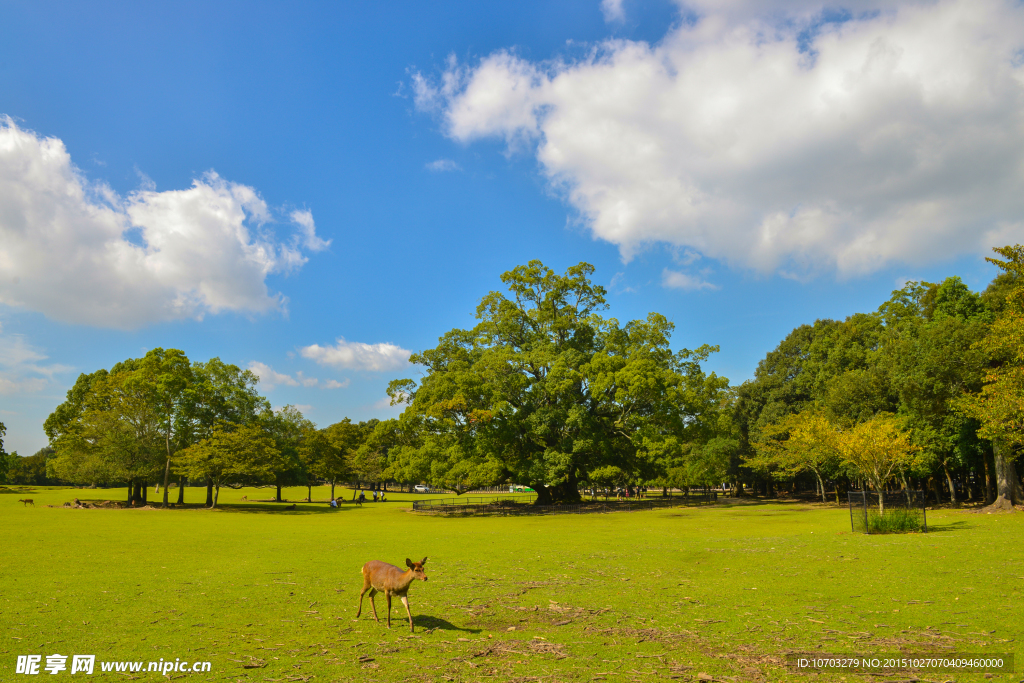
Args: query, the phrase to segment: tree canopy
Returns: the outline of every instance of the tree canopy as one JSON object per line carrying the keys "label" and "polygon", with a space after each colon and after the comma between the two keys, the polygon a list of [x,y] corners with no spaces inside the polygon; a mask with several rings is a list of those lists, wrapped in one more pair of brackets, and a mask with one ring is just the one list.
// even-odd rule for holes
{"label": "tree canopy", "polygon": [[424,366],[426,375],[418,384],[409,379],[392,381],[388,392],[395,404],[408,404],[398,421],[378,427],[380,441],[387,443],[393,470],[424,478],[458,491],[507,479],[528,484],[538,492],[538,503],[579,500],[578,486],[605,468],[615,467],[632,477],[652,478],[665,473],[667,460],[679,454],[683,441],[714,431],[717,415],[708,415],[708,406],[716,409],[728,380],[704,373],[699,364],[717,349],[709,346],[673,352],[669,344],[674,325],[659,313],[623,324],[600,315],[607,307],[604,289],[590,282],[593,267],[583,262],[559,275],[537,260],[502,274],[507,293],[493,291],[482,299],[475,314],[480,322],[470,330],[454,329],[440,338],[437,347],[412,355],[411,362]]}

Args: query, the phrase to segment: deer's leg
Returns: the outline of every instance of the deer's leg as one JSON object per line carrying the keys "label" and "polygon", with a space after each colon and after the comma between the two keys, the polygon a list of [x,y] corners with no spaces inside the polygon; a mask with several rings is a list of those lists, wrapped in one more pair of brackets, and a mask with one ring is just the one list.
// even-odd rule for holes
{"label": "deer's leg", "polygon": [[360,591],[359,603],[356,616],[357,620],[361,614],[361,609],[363,601],[363,596],[372,585],[366,581],[364,576],[364,585],[361,592]]}
{"label": "deer's leg", "polygon": [[390,629],[391,623],[390,615],[391,613],[392,600],[392,596],[390,592],[386,592],[387,610],[387,628]]}
{"label": "deer's leg", "polygon": [[401,600],[407,611],[409,622],[410,628],[410,632],[414,632],[413,622],[410,609],[407,595],[401,596]]}
{"label": "deer's leg", "polygon": [[374,596],[379,592],[375,589],[371,588],[369,595],[369,598],[374,618],[377,623],[379,623],[379,619],[376,612],[375,605]]}

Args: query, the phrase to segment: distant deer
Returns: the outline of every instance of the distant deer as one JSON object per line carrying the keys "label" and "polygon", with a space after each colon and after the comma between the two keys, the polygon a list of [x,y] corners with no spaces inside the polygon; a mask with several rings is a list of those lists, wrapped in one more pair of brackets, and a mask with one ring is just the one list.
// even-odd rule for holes
{"label": "distant deer", "polygon": [[364,594],[369,590],[369,598],[375,621],[379,622],[375,607],[374,596],[379,592],[383,592],[386,596],[388,611],[388,619],[387,628],[391,628],[391,604],[393,595],[399,596],[406,609],[409,620],[410,632],[414,631],[413,623],[407,595],[410,585],[414,579],[427,580],[423,567],[428,558],[424,557],[421,562],[414,562],[407,558],[406,563],[408,570],[402,571],[399,567],[380,561],[372,561],[365,564],[361,570],[363,577],[363,586],[360,596],[356,619],[360,616]]}
{"label": "distant deer", "polygon": [[16,502],[22,502],[24,503],[23,507],[27,507],[27,505],[32,504],[34,507],[34,499],[20,499]]}

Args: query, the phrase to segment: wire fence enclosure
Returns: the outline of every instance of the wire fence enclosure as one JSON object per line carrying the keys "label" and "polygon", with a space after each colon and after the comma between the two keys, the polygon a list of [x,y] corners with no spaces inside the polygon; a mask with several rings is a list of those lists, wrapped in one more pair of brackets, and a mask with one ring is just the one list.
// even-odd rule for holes
{"label": "wire fence enclosure", "polygon": [[717,502],[717,492],[710,491],[678,494],[673,496],[621,501],[584,501],[578,504],[544,505],[534,505],[535,496],[445,499],[414,501],[413,512],[447,516],[465,516],[486,515],[505,516],[628,512],[697,505],[709,505]]}
{"label": "wire fence enclosure", "polygon": [[852,531],[869,534],[886,533],[899,533],[915,531],[927,531],[926,510],[925,511],[926,493],[922,491],[903,490],[895,492],[850,491],[848,494]]}

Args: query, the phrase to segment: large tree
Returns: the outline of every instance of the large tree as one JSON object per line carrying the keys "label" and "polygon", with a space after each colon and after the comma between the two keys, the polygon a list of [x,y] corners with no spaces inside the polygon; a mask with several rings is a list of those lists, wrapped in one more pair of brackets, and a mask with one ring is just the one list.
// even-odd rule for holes
{"label": "large tree", "polygon": [[77,415],[62,428],[63,432],[53,443],[56,454],[52,464],[53,471],[63,479],[77,483],[94,483],[98,481],[126,481],[129,485],[129,500],[145,500],[145,485],[157,477],[164,464],[161,422],[155,394],[155,386],[140,374],[138,362],[127,362],[108,374],[94,379],[82,399]]}
{"label": "large tree", "polygon": [[509,293],[490,292],[477,307],[478,324],[470,330],[455,329],[442,336],[437,347],[412,356],[411,362],[425,366],[426,374],[419,386],[411,380],[394,381],[388,389],[393,401],[408,404],[399,421],[408,426],[405,442],[392,447],[389,457],[412,471],[424,472],[431,482],[460,491],[505,479],[528,484],[538,492],[537,503],[579,501],[579,485],[601,468],[613,465],[634,476],[657,472],[667,439],[680,439],[702,422],[701,404],[692,398],[709,381],[698,365],[715,349],[709,346],[673,353],[669,344],[674,325],[659,313],[623,324],[598,314],[607,308],[604,289],[590,282],[593,266],[582,262],[560,275],[536,260],[501,275]]}
{"label": "large tree", "polygon": [[985,374],[983,387],[977,393],[969,394],[957,400],[956,405],[963,413],[981,422],[979,433],[992,441],[996,480],[996,499],[991,508],[1014,511],[1014,504],[1024,503],[1024,493],[1013,462],[1014,449],[1024,447],[1024,245],[1015,245],[993,249],[1002,259],[990,258],[986,259],[1004,271],[1005,277],[999,280],[1006,298],[998,304],[998,313],[990,334],[975,345],[992,359],[992,365]]}

